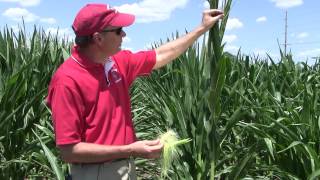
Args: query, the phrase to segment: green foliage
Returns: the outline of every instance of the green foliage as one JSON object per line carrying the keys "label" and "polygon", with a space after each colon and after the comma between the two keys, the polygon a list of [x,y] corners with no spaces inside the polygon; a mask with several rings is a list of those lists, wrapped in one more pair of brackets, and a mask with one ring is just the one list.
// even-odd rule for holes
{"label": "green foliage", "polygon": [[[291,55],[284,55],[280,49],[281,61],[277,64],[272,58],[262,59],[241,55],[233,56],[223,52],[222,38],[230,8],[231,1],[224,1],[226,18],[209,32],[208,42],[203,42],[202,46],[195,44],[175,61],[163,68],[154,72],[150,77],[137,80],[132,89],[132,108],[138,137],[142,139],[154,139],[159,131],[165,131],[169,128],[174,130],[182,138],[192,138],[191,142],[181,146],[180,156],[169,171],[167,179],[195,179],[199,180],[212,179],[320,179],[320,102],[319,98],[320,76],[320,64],[318,60],[314,65],[294,62]],[[53,36],[48,36],[36,28],[30,38],[21,29],[17,34],[6,27],[0,34],[0,179],[34,179],[38,178],[61,179],[64,173],[68,171],[68,166],[60,161],[54,142],[53,129],[51,125],[50,112],[44,104],[48,84],[53,73],[69,52],[68,43]],[[150,175],[148,180],[161,175],[156,161],[137,160],[139,169]],[[217,7],[219,1],[210,1],[210,7]]]}
{"label": "green foliage", "polygon": [[[137,128],[144,124],[159,124],[162,129],[170,128],[177,132],[181,138],[190,138],[194,140],[182,147],[182,157],[179,162],[174,162],[174,170],[168,172],[170,179],[210,179],[210,174],[214,173],[214,179],[235,179],[250,178],[257,179],[261,178],[270,179],[315,179],[319,177],[320,147],[320,137],[319,90],[320,84],[319,63],[308,65],[304,63],[294,63],[290,55],[285,57],[278,63],[273,63],[272,59],[260,60],[240,55],[236,57],[226,56],[225,78],[220,95],[221,110],[215,121],[211,121],[212,114],[208,106],[208,96],[211,84],[206,69],[206,62],[197,50],[199,46],[194,46],[170,65],[153,73],[150,78],[142,78],[135,84],[134,95],[137,101],[142,102],[145,108],[139,109],[135,101],[136,118],[146,117],[144,123],[140,122]],[[147,129],[143,131],[146,136],[151,129]],[[149,138],[156,137],[150,134]],[[146,114],[150,115],[148,120]]]}
{"label": "green foliage", "polygon": [[[53,138],[52,129],[49,130],[50,124],[50,113],[44,103],[44,99],[47,93],[47,87],[53,73],[59,64],[63,62],[62,53],[67,46],[67,42],[60,41],[57,36],[53,37],[35,28],[33,34],[29,37],[22,28],[18,33],[14,33],[12,29],[5,28],[0,34],[0,110],[0,179],[22,179],[26,177],[32,178],[41,177],[52,177],[56,173],[49,164],[50,159],[48,158],[46,149],[55,149]],[[46,135],[40,129],[35,127],[37,125],[47,132]],[[40,138],[35,137],[36,133]],[[58,166],[61,167],[61,161]]]}
{"label": "green foliage", "polygon": [[[212,114],[207,105],[210,86],[210,81],[204,67],[206,62],[197,50],[197,46],[193,46],[180,58],[168,66],[153,73],[151,77],[139,80],[136,86],[136,92],[140,92],[141,99],[148,108],[140,112],[141,116],[145,113],[152,114],[152,119],[148,119],[145,123],[152,121],[173,129],[183,138],[193,138],[192,142],[184,146],[181,162],[175,164],[175,169],[168,175],[173,179],[210,179],[211,168],[214,167],[214,178],[219,179],[263,178],[270,179],[311,179],[319,176],[320,148],[320,137],[319,90],[320,84],[319,63],[308,65],[304,63],[294,63],[290,55],[285,57],[277,64],[271,59],[267,60],[259,60],[240,55],[236,57],[226,56],[226,74],[220,95],[221,99],[221,113],[217,115],[216,121],[210,121]],[[213,157],[217,159],[212,161]]]}
{"label": "green foliage", "polygon": [[[241,55],[233,56],[223,53],[223,46],[221,42],[224,30],[225,20],[220,25],[215,26],[209,34],[208,42],[204,42],[200,50],[198,43],[190,48],[174,62],[155,72],[150,77],[141,79],[136,83],[132,93],[135,98],[133,102],[136,119],[140,119],[137,129],[140,133],[141,125],[149,127],[142,130],[144,137],[154,138],[154,129],[173,129],[182,138],[192,138],[191,142],[182,147],[182,157],[179,162],[174,162],[173,170],[169,171],[168,179],[244,179],[314,179],[319,178],[320,149],[320,138],[319,89],[320,85],[319,64],[309,65],[305,63],[295,63],[290,54],[286,56],[282,55],[281,61],[277,63],[272,59],[261,59]],[[219,1],[210,1],[211,7],[216,7]],[[224,4],[230,5],[231,1]]]}

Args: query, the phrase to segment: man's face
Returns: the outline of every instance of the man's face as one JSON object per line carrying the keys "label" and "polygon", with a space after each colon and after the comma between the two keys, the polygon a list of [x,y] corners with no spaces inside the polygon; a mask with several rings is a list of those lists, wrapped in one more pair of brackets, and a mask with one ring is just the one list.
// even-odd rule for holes
{"label": "man's face", "polygon": [[126,34],[122,29],[121,27],[107,27],[102,31],[98,33],[101,35],[101,49],[109,55],[113,55],[115,54],[121,50],[122,38],[126,36]]}

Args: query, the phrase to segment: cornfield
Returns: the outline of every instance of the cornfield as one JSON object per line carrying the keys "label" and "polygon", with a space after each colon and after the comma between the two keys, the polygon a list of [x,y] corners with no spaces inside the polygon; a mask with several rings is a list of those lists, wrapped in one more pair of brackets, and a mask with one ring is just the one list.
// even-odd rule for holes
{"label": "cornfield", "polygon": [[[320,58],[312,65],[294,60],[290,54],[284,54],[279,50],[281,57],[279,62],[269,57],[265,59],[238,54],[232,55],[223,51],[222,40],[231,5],[231,0],[224,0],[223,5],[226,16],[223,21],[212,28],[203,42],[197,42],[172,63],[161,69],[153,72],[150,77],[137,79],[131,90],[132,110],[137,136],[141,139],[154,139],[161,132],[172,129],[183,139],[188,138],[193,140],[179,148],[179,158],[174,160],[166,178],[171,179],[201,180],[208,179],[297,179],[306,180],[319,179],[320,175],[320,69]],[[41,29],[35,27],[33,33],[29,36],[23,28],[17,33],[5,26],[0,34],[0,179],[62,179],[69,170],[68,164],[63,163],[55,146],[53,129],[51,123],[51,113],[44,103],[50,78],[56,69],[69,55],[71,43],[54,35],[45,34]],[[159,161],[155,160],[145,160],[137,159],[139,179],[160,179]],[[210,0],[210,8],[217,8],[219,0]]]}

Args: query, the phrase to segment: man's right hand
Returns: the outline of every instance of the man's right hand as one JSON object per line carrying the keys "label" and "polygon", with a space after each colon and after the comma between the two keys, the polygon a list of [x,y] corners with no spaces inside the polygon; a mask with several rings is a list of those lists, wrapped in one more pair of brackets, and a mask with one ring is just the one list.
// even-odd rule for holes
{"label": "man's right hand", "polygon": [[160,157],[163,148],[163,144],[158,140],[146,140],[144,141],[138,141],[128,145],[122,145],[118,146],[110,145],[104,145],[89,143],[82,142],[74,144],[64,145],[60,145],[59,147],[61,154],[63,160],[70,163],[90,163],[103,162],[116,159],[122,158],[126,158],[130,156],[140,157],[147,158],[156,158]]}
{"label": "man's right hand", "polygon": [[161,154],[163,148],[163,144],[162,143],[161,144],[159,139],[155,140],[149,140],[137,141],[129,145],[129,146],[132,151],[132,155],[136,157],[151,158],[159,158]]}

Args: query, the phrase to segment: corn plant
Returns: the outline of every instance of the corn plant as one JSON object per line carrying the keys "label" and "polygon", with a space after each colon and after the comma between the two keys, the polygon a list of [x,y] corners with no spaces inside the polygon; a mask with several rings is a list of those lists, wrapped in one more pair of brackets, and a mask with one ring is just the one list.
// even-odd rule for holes
{"label": "corn plant", "polygon": [[61,179],[63,174],[59,171],[53,171],[52,164],[49,163],[48,150],[55,146],[53,140],[52,130],[46,132],[51,136],[42,136],[45,134],[38,127],[48,128],[50,125],[50,113],[44,103],[48,84],[53,72],[63,60],[63,54],[67,48],[67,42],[59,40],[56,36],[49,36],[35,27],[33,32],[30,36],[26,34],[24,29],[21,27],[18,33],[14,33],[12,29],[5,27],[0,34],[0,110],[0,179],[17,179],[43,177],[50,177],[54,174]]}
{"label": "corn plant", "polygon": [[[306,63],[296,63],[290,54],[285,56],[280,49],[281,61],[277,64],[270,56],[266,59],[238,54],[234,56],[224,52],[221,42],[231,5],[231,1],[224,1],[225,19],[210,30],[208,40],[203,42],[201,47],[197,42],[174,62],[155,72],[148,78],[139,79],[131,90],[134,120],[138,137],[142,139],[153,139],[158,136],[158,132],[173,129],[181,139],[190,138],[191,142],[184,144],[178,152],[179,157],[173,161],[167,177],[161,177],[159,166],[156,161],[137,160],[140,177],[150,179],[235,179],[292,179],[313,180],[320,177],[320,102],[319,98],[320,76],[320,64],[318,59],[312,66]],[[56,68],[68,55],[68,43],[54,36],[46,35],[36,28],[29,39],[23,28],[16,34],[10,28],[4,28],[0,35],[0,179],[19,179],[28,178],[63,179],[63,174],[68,171],[66,164],[62,163],[55,148],[50,113],[43,101],[46,95],[49,80]],[[210,1],[211,8],[216,8],[219,1]],[[140,165],[146,165],[143,169]]]}
{"label": "corn plant", "polygon": [[[164,129],[170,128],[179,133],[180,138],[191,138],[192,142],[182,146],[181,159],[174,162],[174,167],[169,173],[169,179],[240,179],[244,178],[255,179],[316,179],[320,175],[319,164],[319,141],[319,94],[317,90],[319,86],[319,62],[311,66],[304,63],[295,63],[290,54],[286,56],[282,55],[281,61],[276,64],[272,58],[265,59],[240,55],[233,56],[223,52],[222,38],[226,19],[219,25],[217,25],[210,31],[208,41],[203,43],[201,50],[199,44],[195,44],[175,61],[164,68],[154,72],[150,78],[142,79],[138,81],[133,89],[133,107],[138,132],[151,139],[154,135],[154,130],[158,128]],[[212,8],[216,7],[219,1],[209,1]],[[232,2],[224,2],[226,10]]]}
{"label": "corn plant", "polygon": [[[221,91],[221,114],[216,126],[217,136],[221,140],[217,147],[220,153],[215,170],[215,179],[238,179],[242,178],[263,179],[316,179],[319,175],[320,128],[319,121],[319,94],[317,90],[319,86],[319,62],[311,66],[304,63],[294,63],[290,55],[283,57],[282,61],[277,64],[271,59],[260,59],[240,55],[236,57],[230,56],[226,68],[226,76],[225,83]],[[205,62],[197,51],[199,46],[193,46],[182,57],[165,68],[153,73],[151,78],[141,79],[136,83],[133,93],[137,93],[134,100],[135,119],[144,119],[138,125],[138,132],[146,135],[151,132],[149,138],[153,138],[153,125],[161,124],[160,128],[170,127],[179,133],[182,138],[192,138],[192,142],[182,146],[181,159],[174,163],[174,168],[169,173],[170,179],[210,179],[210,169],[211,161],[209,157],[208,146],[214,140],[207,136],[203,136],[208,130],[212,130],[212,125],[208,123],[208,119],[211,115],[207,102],[206,90],[210,87],[210,80],[205,78]],[[140,129],[140,127],[151,127],[151,129],[144,128]],[[138,108],[142,103],[144,108]]]}
{"label": "corn plant", "polygon": [[[208,178],[213,179],[215,176],[215,169],[218,163],[220,147],[219,146],[221,140],[218,136],[218,126],[217,122],[220,115],[220,101],[219,94],[223,86],[223,82],[225,77],[225,68],[228,58],[223,55],[223,46],[221,43],[229,11],[231,5],[231,1],[225,1],[224,9],[225,17],[221,24],[217,24],[210,30],[208,43],[203,44],[202,53],[195,47],[189,49],[187,53],[178,58],[178,63],[181,59],[181,68],[176,69],[177,63],[167,66],[165,71],[170,73],[163,75],[168,82],[160,85],[156,83],[147,88],[143,87],[142,89],[148,89],[150,95],[156,91],[158,95],[152,95],[158,103],[152,103],[157,105],[155,111],[162,115],[158,118],[168,121],[167,126],[172,127],[174,122],[179,124],[179,128],[175,129],[184,138],[189,137],[193,139],[192,146],[186,144],[186,157],[189,157],[187,165],[191,167],[184,168],[183,166],[179,167],[184,173],[184,178],[200,179],[204,179]],[[210,1],[211,8],[217,8],[219,1]],[[172,88],[172,84],[180,88],[176,89]],[[203,143],[208,141],[208,145]]]}

